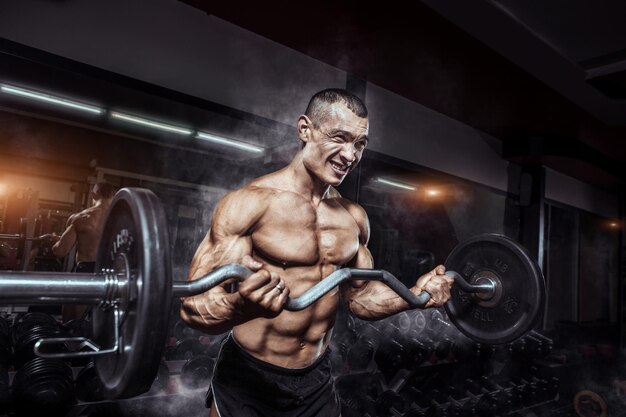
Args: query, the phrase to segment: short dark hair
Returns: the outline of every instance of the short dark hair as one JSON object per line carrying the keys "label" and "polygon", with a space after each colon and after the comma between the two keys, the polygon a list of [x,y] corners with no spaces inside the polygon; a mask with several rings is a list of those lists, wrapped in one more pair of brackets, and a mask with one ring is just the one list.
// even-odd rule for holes
{"label": "short dark hair", "polygon": [[94,196],[105,199],[112,198],[116,191],[115,187],[111,184],[106,182],[97,182],[93,187],[92,191]]}
{"label": "short dark hair", "polygon": [[369,115],[367,109],[363,101],[357,96],[344,89],[330,88],[321,91],[313,95],[304,114],[316,125],[320,124],[328,114],[329,105],[339,102],[343,102],[355,115],[362,118],[366,118]]}

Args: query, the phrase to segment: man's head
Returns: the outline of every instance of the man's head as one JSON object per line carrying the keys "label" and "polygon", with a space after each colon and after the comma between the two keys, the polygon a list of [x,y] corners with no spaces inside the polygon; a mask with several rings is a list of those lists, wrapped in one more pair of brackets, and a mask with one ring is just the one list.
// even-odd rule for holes
{"label": "man's head", "polygon": [[326,89],[314,94],[309,102],[305,114],[313,123],[317,127],[328,118],[332,105],[338,103],[342,103],[357,116],[361,118],[368,118],[368,113],[367,108],[360,98],[346,90],[340,89]]}
{"label": "man's head", "polygon": [[93,185],[92,191],[93,199],[97,201],[100,200],[111,199],[115,193],[115,188],[110,184],[106,182],[99,182]]}
{"label": "man's head", "polygon": [[302,143],[303,162],[308,171],[324,184],[338,186],[349,172],[357,165],[367,144],[368,126],[368,116],[367,109],[361,99],[345,90],[339,89],[328,89],[316,93],[311,99],[304,115],[300,116],[297,123],[299,137]]}

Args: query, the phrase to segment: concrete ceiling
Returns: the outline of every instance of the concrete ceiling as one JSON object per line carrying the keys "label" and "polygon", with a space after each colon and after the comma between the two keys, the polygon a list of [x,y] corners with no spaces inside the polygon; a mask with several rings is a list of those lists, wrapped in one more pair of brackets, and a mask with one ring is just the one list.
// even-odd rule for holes
{"label": "concrete ceiling", "polygon": [[596,2],[589,0],[570,1],[564,0],[554,0],[535,2],[508,0],[496,0],[469,2],[425,0],[428,5],[450,21],[580,106],[599,120],[610,125],[626,125],[626,25],[622,22],[626,12],[626,2],[615,0]]}
{"label": "concrete ceiling", "polygon": [[365,6],[358,1],[330,2],[321,1],[296,7],[289,2],[265,2],[254,5],[236,1],[225,3],[200,0],[180,0],[197,8],[344,70],[362,79],[376,84],[504,140],[504,157],[520,163],[540,163],[592,184],[614,190],[621,189],[626,181],[626,28],[622,21],[626,13],[626,2],[620,0],[591,1],[548,0],[537,2],[513,0],[427,0],[414,4],[395,2],[377,6]]}

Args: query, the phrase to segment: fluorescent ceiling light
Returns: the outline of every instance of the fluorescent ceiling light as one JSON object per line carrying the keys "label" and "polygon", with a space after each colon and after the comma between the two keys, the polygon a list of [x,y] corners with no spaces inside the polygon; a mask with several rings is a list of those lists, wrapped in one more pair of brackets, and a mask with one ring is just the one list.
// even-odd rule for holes
{"label": "fluorescent ceiling light", "polygon": [[260,153],[264,151],[264,148],[245,143],[215,135],[203,132],[197,132],[196,138],[202,139],[222,144],[228,146],[252,152]]}
{"label": "fluorescent ceiling light", "polygon": [[382,178],[377,178],[376,181],[390,186],[407,190],[411,190],[412,191],[416,189],[416,187],[398,182]]}
{"label": "fluorescent ceiling light", "polygon": [[0,91],[9,94],[41,101],[82,111],[98,114],[103,114],[104,109],[89,105],[74,101],[61,97],[51,95],[5,84],[0,84]]}
{"label": "fluorescent ceiling light", "polygon": [[184,135],[188,135],[192,133],[192,130],[184,128],[162,123],[151,120],[138,117],[118,112],[111,112],[111,117],[117,119],[126,121],[132,123],[157,129],[173,133]]}

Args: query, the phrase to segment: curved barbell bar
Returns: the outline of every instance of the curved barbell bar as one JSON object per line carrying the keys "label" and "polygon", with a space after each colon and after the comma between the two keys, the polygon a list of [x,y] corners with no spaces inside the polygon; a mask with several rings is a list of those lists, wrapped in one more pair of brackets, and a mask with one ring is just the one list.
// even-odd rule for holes
{"label": "curved barbell bar", "polygon": [[[298,311],[307,308],[337,286],[349,280],[361,280],[380,281],[387,285],[413,308],[424,308],[431,297],[426,291],[418,295],[413,293],[399,280],[394,275],[384,270],[351,268],[343,268],[335,271],[323,279],[299,297],[287,299],[284,308],[289,311]],[[253,272],[241,264],[229,264],[221,267],[196,280],[190,281],[173,281],[172,296],[185,297],[200,294],[231,278],[242,280],[250,276]],[[454,271],[447,271],[446,275],[453,278],[462,290],[469,293],[483,293],[487,298],[495,293],[495,283],[491,281],[479,284],[471,284]]]}

